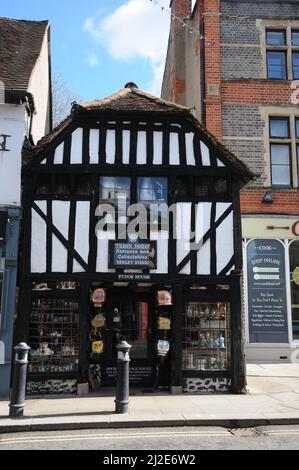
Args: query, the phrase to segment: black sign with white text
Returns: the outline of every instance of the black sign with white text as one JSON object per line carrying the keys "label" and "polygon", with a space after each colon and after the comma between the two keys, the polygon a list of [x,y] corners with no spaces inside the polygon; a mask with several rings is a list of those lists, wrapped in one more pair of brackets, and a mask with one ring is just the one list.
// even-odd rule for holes
{"label": "black sign with white text", "polygon": [[109,269],[156,269],[157,265],[157,243],[154,241],[109,241]]}
{"label": "black sign with white text", "polygon": [[247,251],[248,302],[249,330],[249,339],[250,343],[288,343],[288,337],[287,305],[286,298],[285,258],[283,245],[277,240],[253,240],[248,244]]}

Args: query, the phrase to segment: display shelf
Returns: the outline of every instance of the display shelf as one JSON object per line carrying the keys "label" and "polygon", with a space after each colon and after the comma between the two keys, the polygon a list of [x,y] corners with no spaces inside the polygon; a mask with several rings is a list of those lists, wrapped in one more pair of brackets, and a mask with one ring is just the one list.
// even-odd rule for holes
{"label": "display shelf", "polygon": [[40,376],[47,375],[56,379],[58,374],[78,374],[79,366],[79,301],[72,299],[40,298],[42,299],[35,299],[32,306],[29,336],[29,345],[31,346],[30,357],[30,363],[28,367],[28,372],[32,380],[36,375]]}
{"label": "display shelf", "polygon": [[183,334],[183,349],[182,353],[183,365],[183,370],[187,371],[228,370],[229,366],[229,361],[230,339],[228,326],[229,324],[229,304],[221,302],[201,302],[191,301],[186,303],[186,308],[183,317],[183,324],[182,328]]}

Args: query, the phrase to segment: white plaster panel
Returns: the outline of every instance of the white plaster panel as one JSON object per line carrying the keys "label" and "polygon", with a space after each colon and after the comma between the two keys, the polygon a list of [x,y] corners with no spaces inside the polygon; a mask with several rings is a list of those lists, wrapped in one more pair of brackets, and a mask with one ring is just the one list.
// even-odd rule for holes
{"label": "white plaster panel", "polygon": [[109,164],[113,164],[115,163],[116,151],[116,134],[115,130],[107,130],[106,143],[106,163]]}
{"label": "white plaster panel", "polygon": [[[47,229],[46,224],[42,218],[32,208],[32,226],[31,249],[31,273],[42,273],[46,272],[46,245]],[[37,206],[38,206],[46,216],[47,213],[47,205],[46,201],[36,201]]]}
{"label": "white plaster panel", "polygon": [[[90,201],[78,201],[76,205],[76,212],[75,233],[75,237],[74,248],[86,263],[88,263],[89,249],[90,218]],[[75,272],[81,272],[85,269],[74,259],[73,270]]]}
{"label": "white plaster panel", "polygon": [[[64,145],[64,142],[63,142],[55,149],[54,160],[54,164],[63,164]],[[43,163],[46,163],[46,160],[44,160]]]}
{"label": "white plaster panel", "polygon": [[209,166],[211,165],[210,158],[210,153],[209,149],[205,144],[205,143],[201,141],[201,148],[202,162],[203,166]]}
{"label": "white plaster panel", "polygon": [[[176,240],[177,248],[177,265],[187,256],[190,251],[190,241],[191,219],[191,203],[180,203],[176,205],[177,210],[176,215],[176,230],[177,242]],[[185,267],[181,270],[180,274],[190,274],[190,270],[191,264],[187,263]]]}
{"label": "white plaster panel", "polygon": [[137,163],[138,164],[142,165],[147,163],[147,152],[146,139],[147,133],[144,131],[139,131],[137,137],[137,155],[136,159]]}
{"label": "white plaster panel", "polygon": [[71,164],[82,164],[82,160],[83,142],[83,130],[82,128],[78,128],[72,133],[71,146]]}
{"label": "white plaster panel", "polygon": [[154,147],[153,164],[156,165],[162,165],[163,159],[163,133],[161,132],[156,131],[152,134],[154,134],[153,139],[154,143]]}
{"label": "white plaster panel", "polygon": [[98,164],[99,162],[99,132],[101,132],[97,129],[90,129],[89,144],[90,164]]}
{"label": "white plaster panel", "polygon": [[195,163],[194,146],[194,133],[187,133],[185,134],[186,148],[186,155],[187,165],[194,166],[195,166],[196,162]]}
{"label": "white plaster panel", "polygon": [[[66,240],[68,240],[69,225],[70,207],[70,203],[67,201],[53,201],[52,206],[52,218],[53,224],[57,229],[63,235]],[[64,245],[59,241],[54,234],[52,237],[52,272],[67,272],[67,264],[68,252]]]}
{"label": "white plaster panel", "polygon": [[110,272],[114,273],[115,271],[108,268],[109,243],[109,240],[115,240],[115,232],[107,232],[105,233],[98,233],[97,249],[97,253],[96,272],[101,272],[106,273]]}
{"label": "white plaster panel", "polygon": [[178,133],[170,132],[170,144],[169,148],[170,156],[169,160],[171,165],[180,165],[180,160],[179,141],[179,135]]}
{"label": "white plaster panel", "polygon": [[227,218],[223,221],[216,231],[216,242],[217,264],[217,273],[219,274],[231,259],[234,253],[234,248],[233,225],[233,213],[231,212]]}
{"label": "white plaster panel", "polygon": [[124,130],[123,133],[123,164],[129,164],[130,150],[130,131],[128,130]]}

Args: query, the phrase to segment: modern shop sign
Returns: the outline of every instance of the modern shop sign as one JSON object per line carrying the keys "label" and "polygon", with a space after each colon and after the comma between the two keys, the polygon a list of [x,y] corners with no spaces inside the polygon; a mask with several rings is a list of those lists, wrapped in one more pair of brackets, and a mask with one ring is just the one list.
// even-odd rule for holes
{"label": "modern shop sign", "polygon": [[288,343],[287,303],[286,294],[285,258],[283,245],[277,240],[251,240],[247,247],[247,267],[248,291],[249,343]]}
{"label": "modern shop sign", "polygon": [[[153,368],[149,366],[137,367],[131,366],[129,370],[129,375],[130,383],[136,386],[141,386],[145,385],[150,384],[152,379],[153,373]],[[108,366],[106,367],[102,367],[101,369],[103,381],[108,385],[114,385],[117,375],[117,368],[113,366]]]}
{"label": "modern shop sign", "polygon": [[157,245],[156,241],[143,241],[139,240],[133,241],[115,241],[113,240],[109,242],[109,269],[156,269],[157,265]]}

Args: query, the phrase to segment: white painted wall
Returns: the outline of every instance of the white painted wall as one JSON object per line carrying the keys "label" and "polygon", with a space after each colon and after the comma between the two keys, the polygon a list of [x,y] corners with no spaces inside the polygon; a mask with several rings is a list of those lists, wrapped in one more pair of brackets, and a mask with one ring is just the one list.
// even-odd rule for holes
{"label": "white painted wall", "polygon": [[6,152],[0,150],[0,205],[5,205],[20,206],[21,181],[21,156],[23,143],[26,130],[26,116],[25,105],[20,105],[0,104],[0,134],[6,134],[12,136],[7,141],[7,146],[10,151]]}
{"label": "white painted wall", "polygon": [[43,41],[41,51],[32,73],[27,91],[33,94],[36,110],[33,120],[32,132],[32,136],[35,143],[42,137],[50,131],[49,126],[49,68],[48,45],[48,30],[47,30]]}

